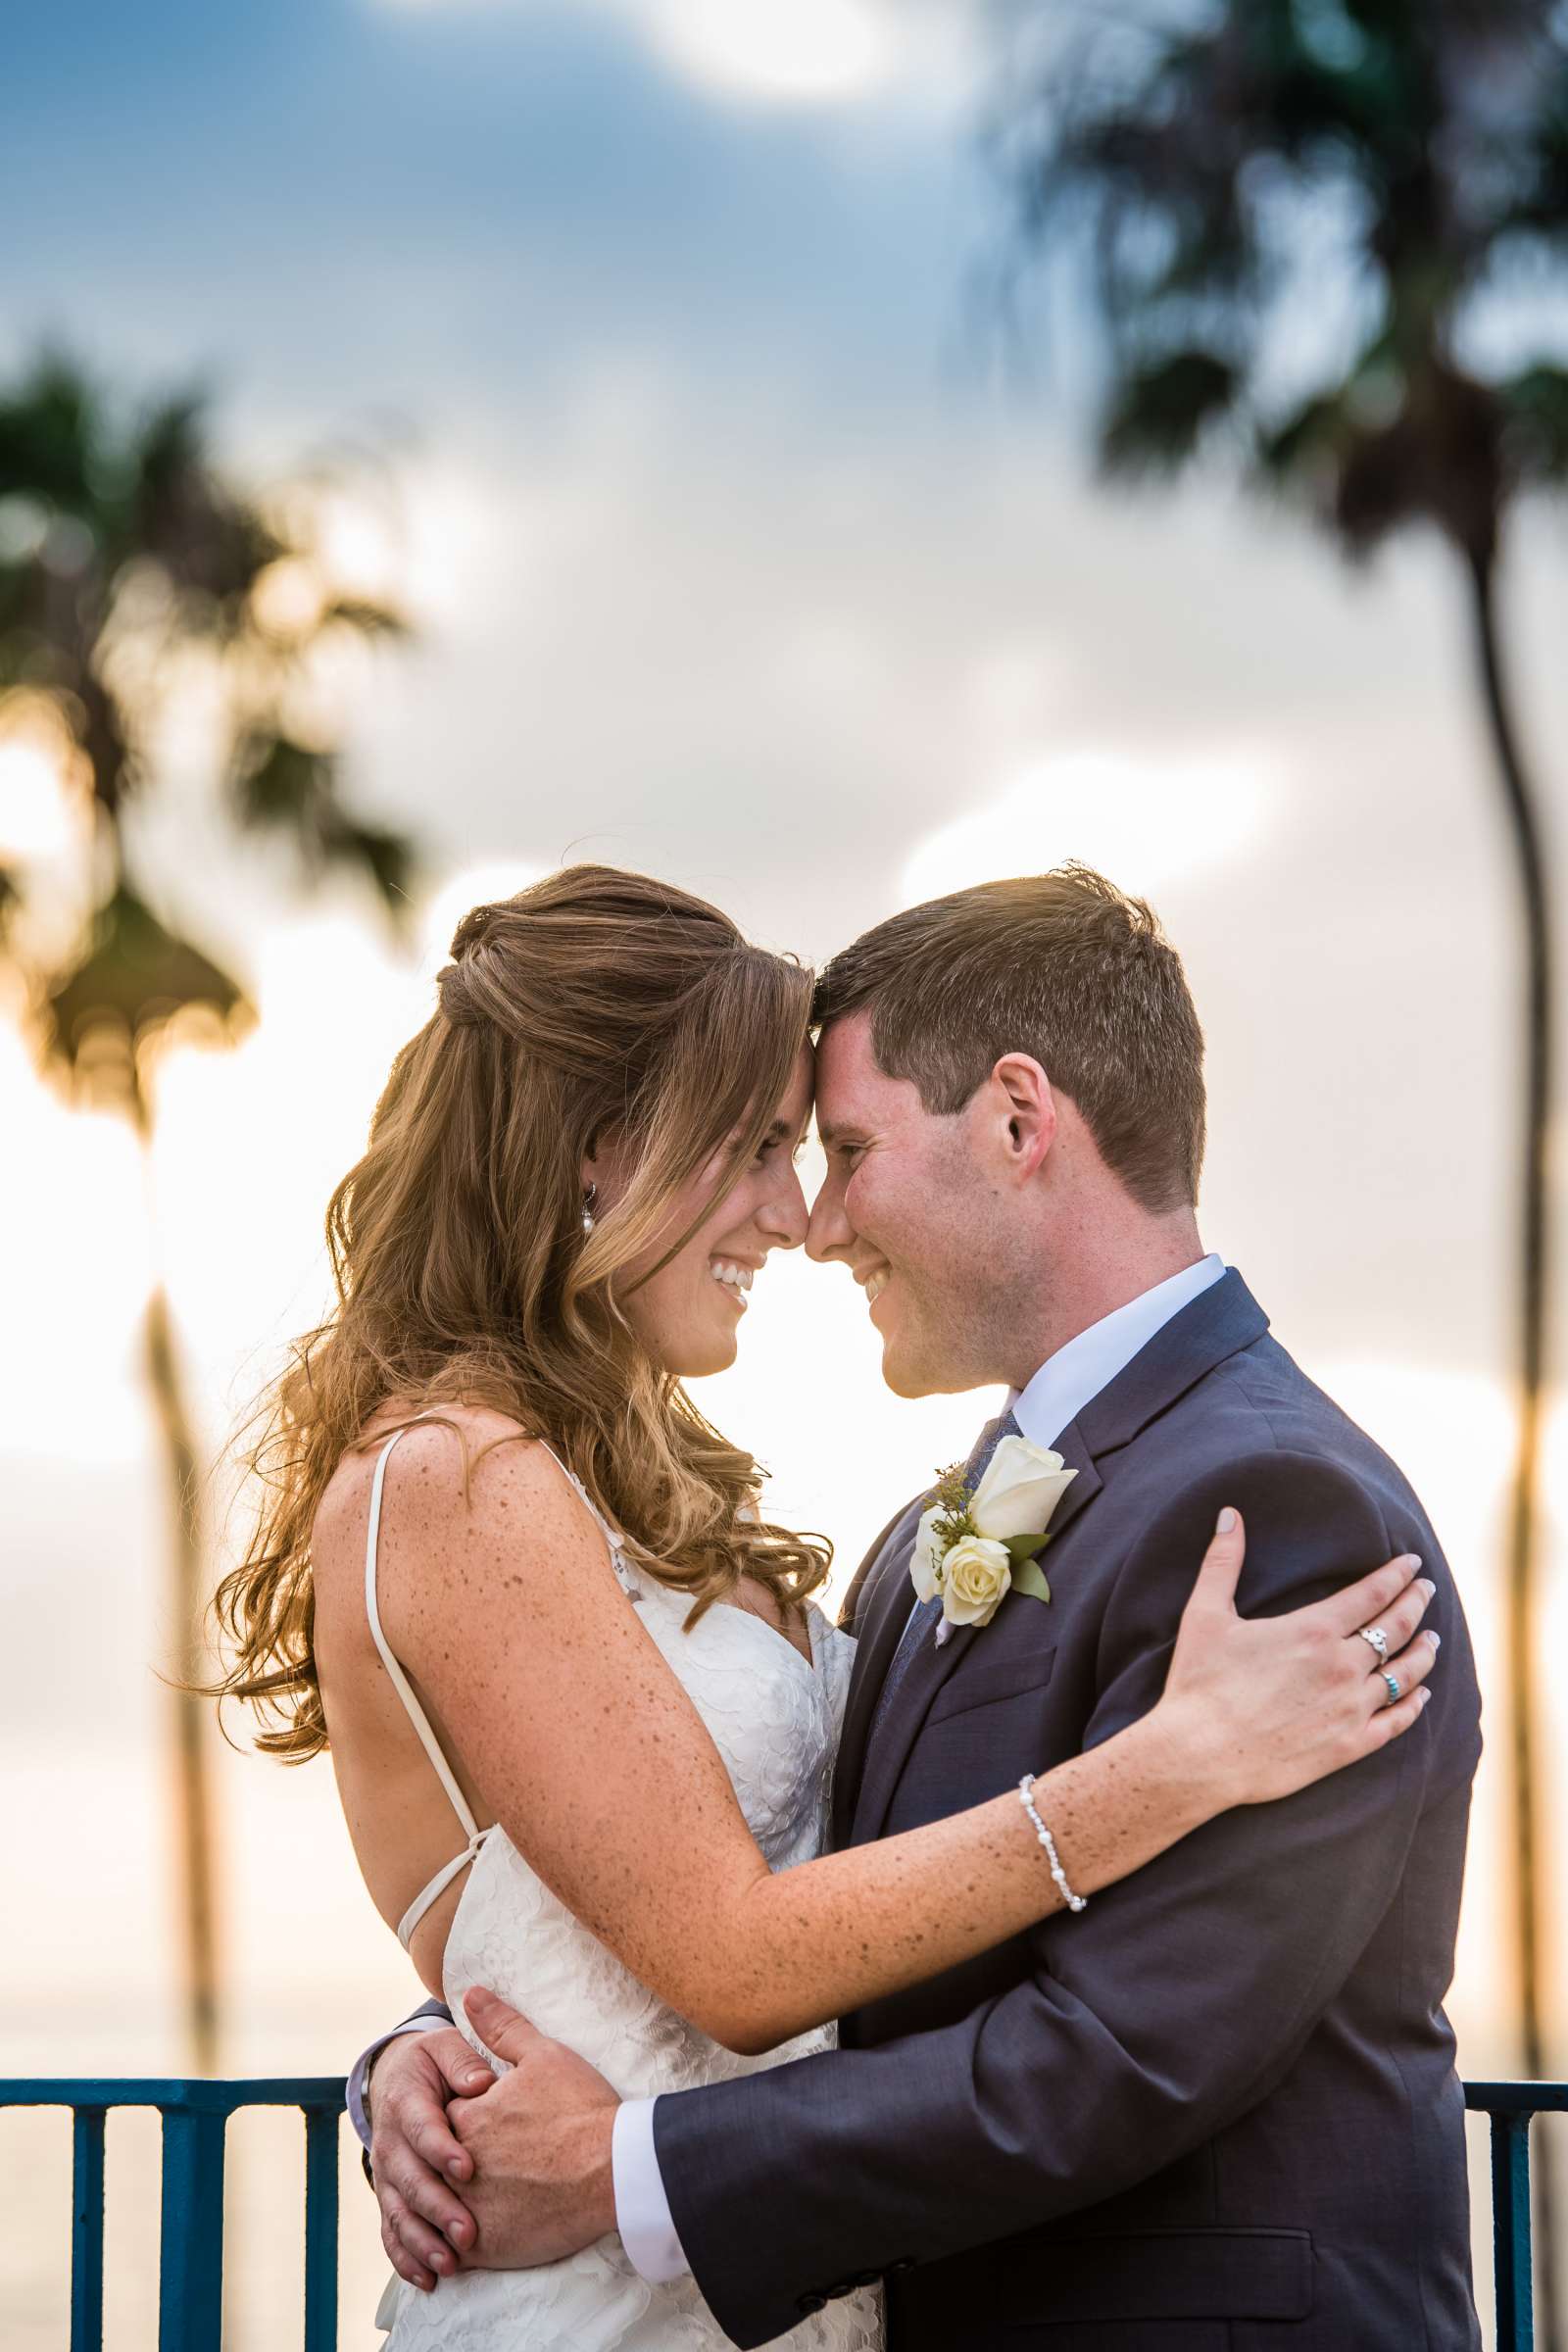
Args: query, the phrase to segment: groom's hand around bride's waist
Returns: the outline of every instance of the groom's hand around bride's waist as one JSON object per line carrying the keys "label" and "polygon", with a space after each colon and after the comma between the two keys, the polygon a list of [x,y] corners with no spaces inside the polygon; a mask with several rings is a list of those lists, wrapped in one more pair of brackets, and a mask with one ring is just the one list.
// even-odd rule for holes
{"label": "groom's hand around bride's waist", "polygon": [[493,2085],[497,2077],[454,2026],[404,2033],[386,2043],[375,2057],[368,2085],[367,2104],[370,2126],[368,2172],[378,2200],[383,2247],[400,2278],[427,2292],[441,2276],[451,2276],[475,2243],[476,2224],[462,2200],[473,2174],[473,2160],[452,2133],[447,2114],[448,2102],[474,2096]]}
{"label": "groom's hand around bride's waist", "polygon": [[[417,2037],[429,2060],[422,2068],[406,2062],[397,2043],[378,2060],[371,2155],[387,2251],[400,2277],[426,2287],[456,2268],[524,2268],[559,2260],[614,2230],[611,2140],[618,2096],[585,2060],[538,2033],[521,2015],[488,1991],[474,1988],[465,2006],[484,2044],[511,2068],[496,2081],[455,2030]],[[382,2069],[396,2070],[386,2091],[380,2082]]]}

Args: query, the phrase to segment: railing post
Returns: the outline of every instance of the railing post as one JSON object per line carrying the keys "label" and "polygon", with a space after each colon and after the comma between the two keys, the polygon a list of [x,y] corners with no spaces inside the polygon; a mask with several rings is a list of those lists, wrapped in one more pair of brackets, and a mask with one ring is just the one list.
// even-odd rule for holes
{"label": "railing post", "polygon": [[1498,2352],[1530,2352],[1533,2345],[1532,2230],[1529,2142],[1530,2113],[1493,2113],[1491,2120],[1495,2287]]}
{"label": "railing post", "polygon": [[220,2342],[223,2219],[224,2113],[173,2107],[164,2113],[159,2352],[215,2352]]}
{"label": "railing post", "polygon": [[337,2340],[338,2140],[338,2112],[306,2108],[305,2315],[304,2352],[335,2352]]}
{"label": "railing post", "polygon": [[103,2329],[103,2259],[105,2109],[78,2106],[73,2113],[73,2245],[71,2326],[71,2352],[101,2352]]}

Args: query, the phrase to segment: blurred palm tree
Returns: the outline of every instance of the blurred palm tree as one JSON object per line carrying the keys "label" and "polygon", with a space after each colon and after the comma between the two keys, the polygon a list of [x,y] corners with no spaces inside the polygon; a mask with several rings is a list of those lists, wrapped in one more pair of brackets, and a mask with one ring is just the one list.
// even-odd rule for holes
{"label": "blurred palm tree", "polygon": [[[1552,0],[1152,0],[1140,10],[1086,11],[999,122],[999,152],[1028,252],[1084,235],[1107,366],[1098,425],[1099,459],[1110,476],[1170,476],[1209,453],[1226,452],[1254,485],[1296,498],[1355,560],[1409,523],[1434,525],[1463,569],[1476,672],[1525,914],[1523,1148],[1518,1283],[1518,1438],[1508,1539],[1508,1650],[1517,1830],[1516,1948],[1525,2066],[1544,2073],[1545,1922],[1534,1644],[1540,1543],[1539,1468],[1552,1251],[1546,1163],[1552,1109],[1554,940],[1538,797],[1525,759],[1500,637],[1497,572],[1504,522],[1523,493],[1568,484],[1568,371],[1547,357],[1523,358],[1520,322],[1560,281],[1568,251],[1568,11]],[[1516,355],[1488,367],[1477,356],[1486,346]]]}
{"label": "blurred palm tree", "polygon": [[[351,646],[401,634],[405,623],[385,600],[336,593],[319,526],[342,483],[305,478],[264,506],[224,480],[209,454],[204,398],[185,394],[129,418],[70,360],[48,355],[0,399],[0,748],[27,745],[53,766],[78,819],[67,873],[17,862],[0,867],[0,953],[25,985],[42,1064],[78,1092],[114,1102],[130,1119],[141,1146],[151,1219],[157,1049],[172,1028],[232,1037],[251,1017],[242,984],[190,931],[208,932],[213,781],[222,821],[243,835],[275,837],[311,881],[338,873],[364,877],[394,920],[406,911],[414,852],[405,836],[358,818],[342,798],[329,675]],[[205,1551],[197,1448],[167,1290],[155,1272],[144,1312],[143,1364],[159,1426],[169,1495],[175,1683],[199,1680]],[[205,1702],[174,1688],[173,1752],[182,1927],[193,2062],[205,2072],[217,2065],[219,1968]],[[159,817],[178,823],[191,869],[156,890],[150,873]],[[197,716],[200,749],[174,740]],[[188,798],[195,771],[208,808]]]}

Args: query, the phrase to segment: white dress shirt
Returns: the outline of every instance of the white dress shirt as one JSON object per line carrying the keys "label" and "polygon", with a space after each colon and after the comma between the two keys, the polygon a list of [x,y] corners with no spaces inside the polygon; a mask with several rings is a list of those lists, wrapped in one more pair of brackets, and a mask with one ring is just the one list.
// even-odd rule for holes
{"label": "white dress shirt", "polygon": [[[1087,1404],[1121,1372],[1170,1319],[1221,1278],[1226,1269],[1221,1258],[1211,1253],[1146,1292],[1083,1331],[1051,1357],[1007,1403],[1023,1435],[1038,1446],[1051,1446]],[[646,2281],[659,2284],[686,2274],[689,2269],[671,2215],[655,2150],[653,2097],[624,2101],[617,2110],[612,2130],[612,2186],[617,2228],[630,2262]]]}

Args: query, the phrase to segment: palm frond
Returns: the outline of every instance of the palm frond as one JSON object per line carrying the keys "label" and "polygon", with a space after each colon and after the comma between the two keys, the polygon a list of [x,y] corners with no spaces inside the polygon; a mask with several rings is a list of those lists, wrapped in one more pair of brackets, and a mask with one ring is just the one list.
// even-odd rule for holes
{"label": "palm frond", "polygon": [[330,754],[266,728],[255,728],[242,739],[237,752],[233,781],[233,805],[236,817],[243,830],[280,832],[303,844],[312,845],[319,841],[324,816],[332,798],[334,761]]}
{"label": "palm frond", "polygon": [[201,1006],[231,1027],[251,1018],[251,1008],[239,983],[190,941],[171,931],[135,892],[122,884],[95,915],[83,955],[48,986],[43,1001],[42,1044],[47,1057],[73,1069],[93,1032],[106,1027],[116,1032],[133,1055],[150,1033],[179,1012]]}
{"label": "palm frond", "polygon": [[1181,350],[1123,374],[1114,385],[1102,419],[1099,444],[1101,464],[1105,473],[1126,477],[1174,472],[1194,456],[1209,427],[1230,410],[1242,386],[1234,363],[1210,350],[1195,347]]}
{"label": "palm frond", "polygon": [[405,642],[414,634],[408,615],[389,604],[369,597],[345,597],[331,599],[322,611],[319,626],[323,628],[336,624],[367,638]]}
{"label": "palm frond", "polygon": [[411,837],[394,829],[377,827],[344,816],[329,831],[325,848],[331,863],[360,875],[368,881],[396,928],[405,928],[412,915],[414,887],[420,867],[416,847]]}
{"label": "palm frond", "polygon": [[386,911],[400,924],[408,911],[418,867],[416,847],[407,834],[364,822],[343,807],[339,792],[340,767],[335,756],[283,735],[258,728],[245,740],[233,781],[233,803],[238,823],[248,831],[270,832],[284,839],[314,879],[331,868],[357,873],[368,881]]}
{"label": "palm frond", "polygon": [[[342,804],[335,751],[312,740],[297,712],[311,709],[330,728],[333,698],[310,668],[318,649],[324,674],[346,639],[394,642],[413,633],[394,597],[335,589],[313,536],[325,499],[347,488],[324,475],[279,486],[274,505],[237,487],[213,458],[207,392],[189,387],[133,416],[110,405],[90,376],[71,360],[47,353],[0,398],[0,691],[19,686],[55,695],[89,767],[101,844],[122,860],[124,805],[158,781],[154,750],[171,698],[182,690],[198,650],[227,695],[220,786],[242,832],[270,834],[291,849],[307,881],[355,870],[395,921],[403,918],[416,854],[403,832],[366,822]],[[70,1064],[81,1020],[119,1019],[133,1040],[136,974],[220,1011],[237,985],[161,926],[138,896],[122,889],[102,911],[82,959],[49,989],[52,1053]],[[255,591],[262,574],[291,557],[321,573],[320,600],[293,637],[264,627]],[[7,878],[11,897],[26,886],[24,873]]]}
{"label": "palm frond", "polygon": [[1510,474],[1515,482],[1535,487],[1561,488],[1568,483],[1568,370],[1551,363],[1541,363],[1526,369],[1496,387],[1503,417],[1503,445]]}
{"label": "palm frond", "polygon": [[0,401],[0,497],[24,497],[76,514],[90,509],[95,499],[95,469],[103,437],[101,406],[96,391],[79,370],[56,353],[44,353],[11,395]]}
{"label": "palm frond", "polygon": [[[1568,25],[1557,0],[1212,0],[1130,44],[1108,17],[1091,9],[1017,109],[1018,135],[1000,144],[1022,237],[1036,249],[1071,238],[1088,267],[1110,380],[1097,433],[1102,470],[1132,477],[1182,470],[1229,421],[1254,480],[1301,499],[1358,557],[1407,520],[1429,518],[1473,559],[1494,547],[1502,505],[1515,488],[1560,482],[1568,466],[1560,382],[1551,368],[1526,370],[1501,387],[1460,365],[1470,299],[1487,285],[1496,256],[1525,237],[1568,253]],[[1285,415],[1260,425],[1250,405],[1282,357],[1296,375],[1310,303],[1299,282],[1321,243],[1347,296],[1378,318],[1376,333],[1346,368],[1325,348],[1325,380]]]}
{"label": "palm frond", "polygon": [[233,497],[213,467],[206,449],[205,398],[191,393],[167,402],[152,415],[134,448],[127,533],[136,552],[156,559],[182,599],[185,624],[195,634],[231,634],[240,626],[243,602],[259,573],[284,551],[282,543],[253,504]]}
{"label": "palm frond", "polygon": [[177,495],[192,478],[210,473],[207,421],[209,395],[203,390],[188,388],[160,402],[150,410],[136,436],[135,454],[138,484],[143,496],[154,501],[161,495]]}
{"label": "palm frond", "polygon": [[1293,494],[1315,476],[1320,479],[1330,469],[1336,472],[1354,428],[1345,385],[1309,396],[1279,420],[1260,428],[1253,441],[1253,468],[1262,481]]}
{"label": "palm frond", "polygon": [[[1258,425],[1250,447],[1250,471],[1255,482],[1303,508],[1319,521],[1336,528],[1341,514],[1343,486],[1348,472],[1358,468],[1363,444],[1376,442],[1403,406],[1403,389],[1389,363],[1387,337],[1380,334],[1338,383],[1311,394],[1275,420]],[[1380,460],[1375,456],[1367,461],[1371,479],[1378,479]],[[1358,541],[1349,553],[1363,553],[1366,543]]]}

